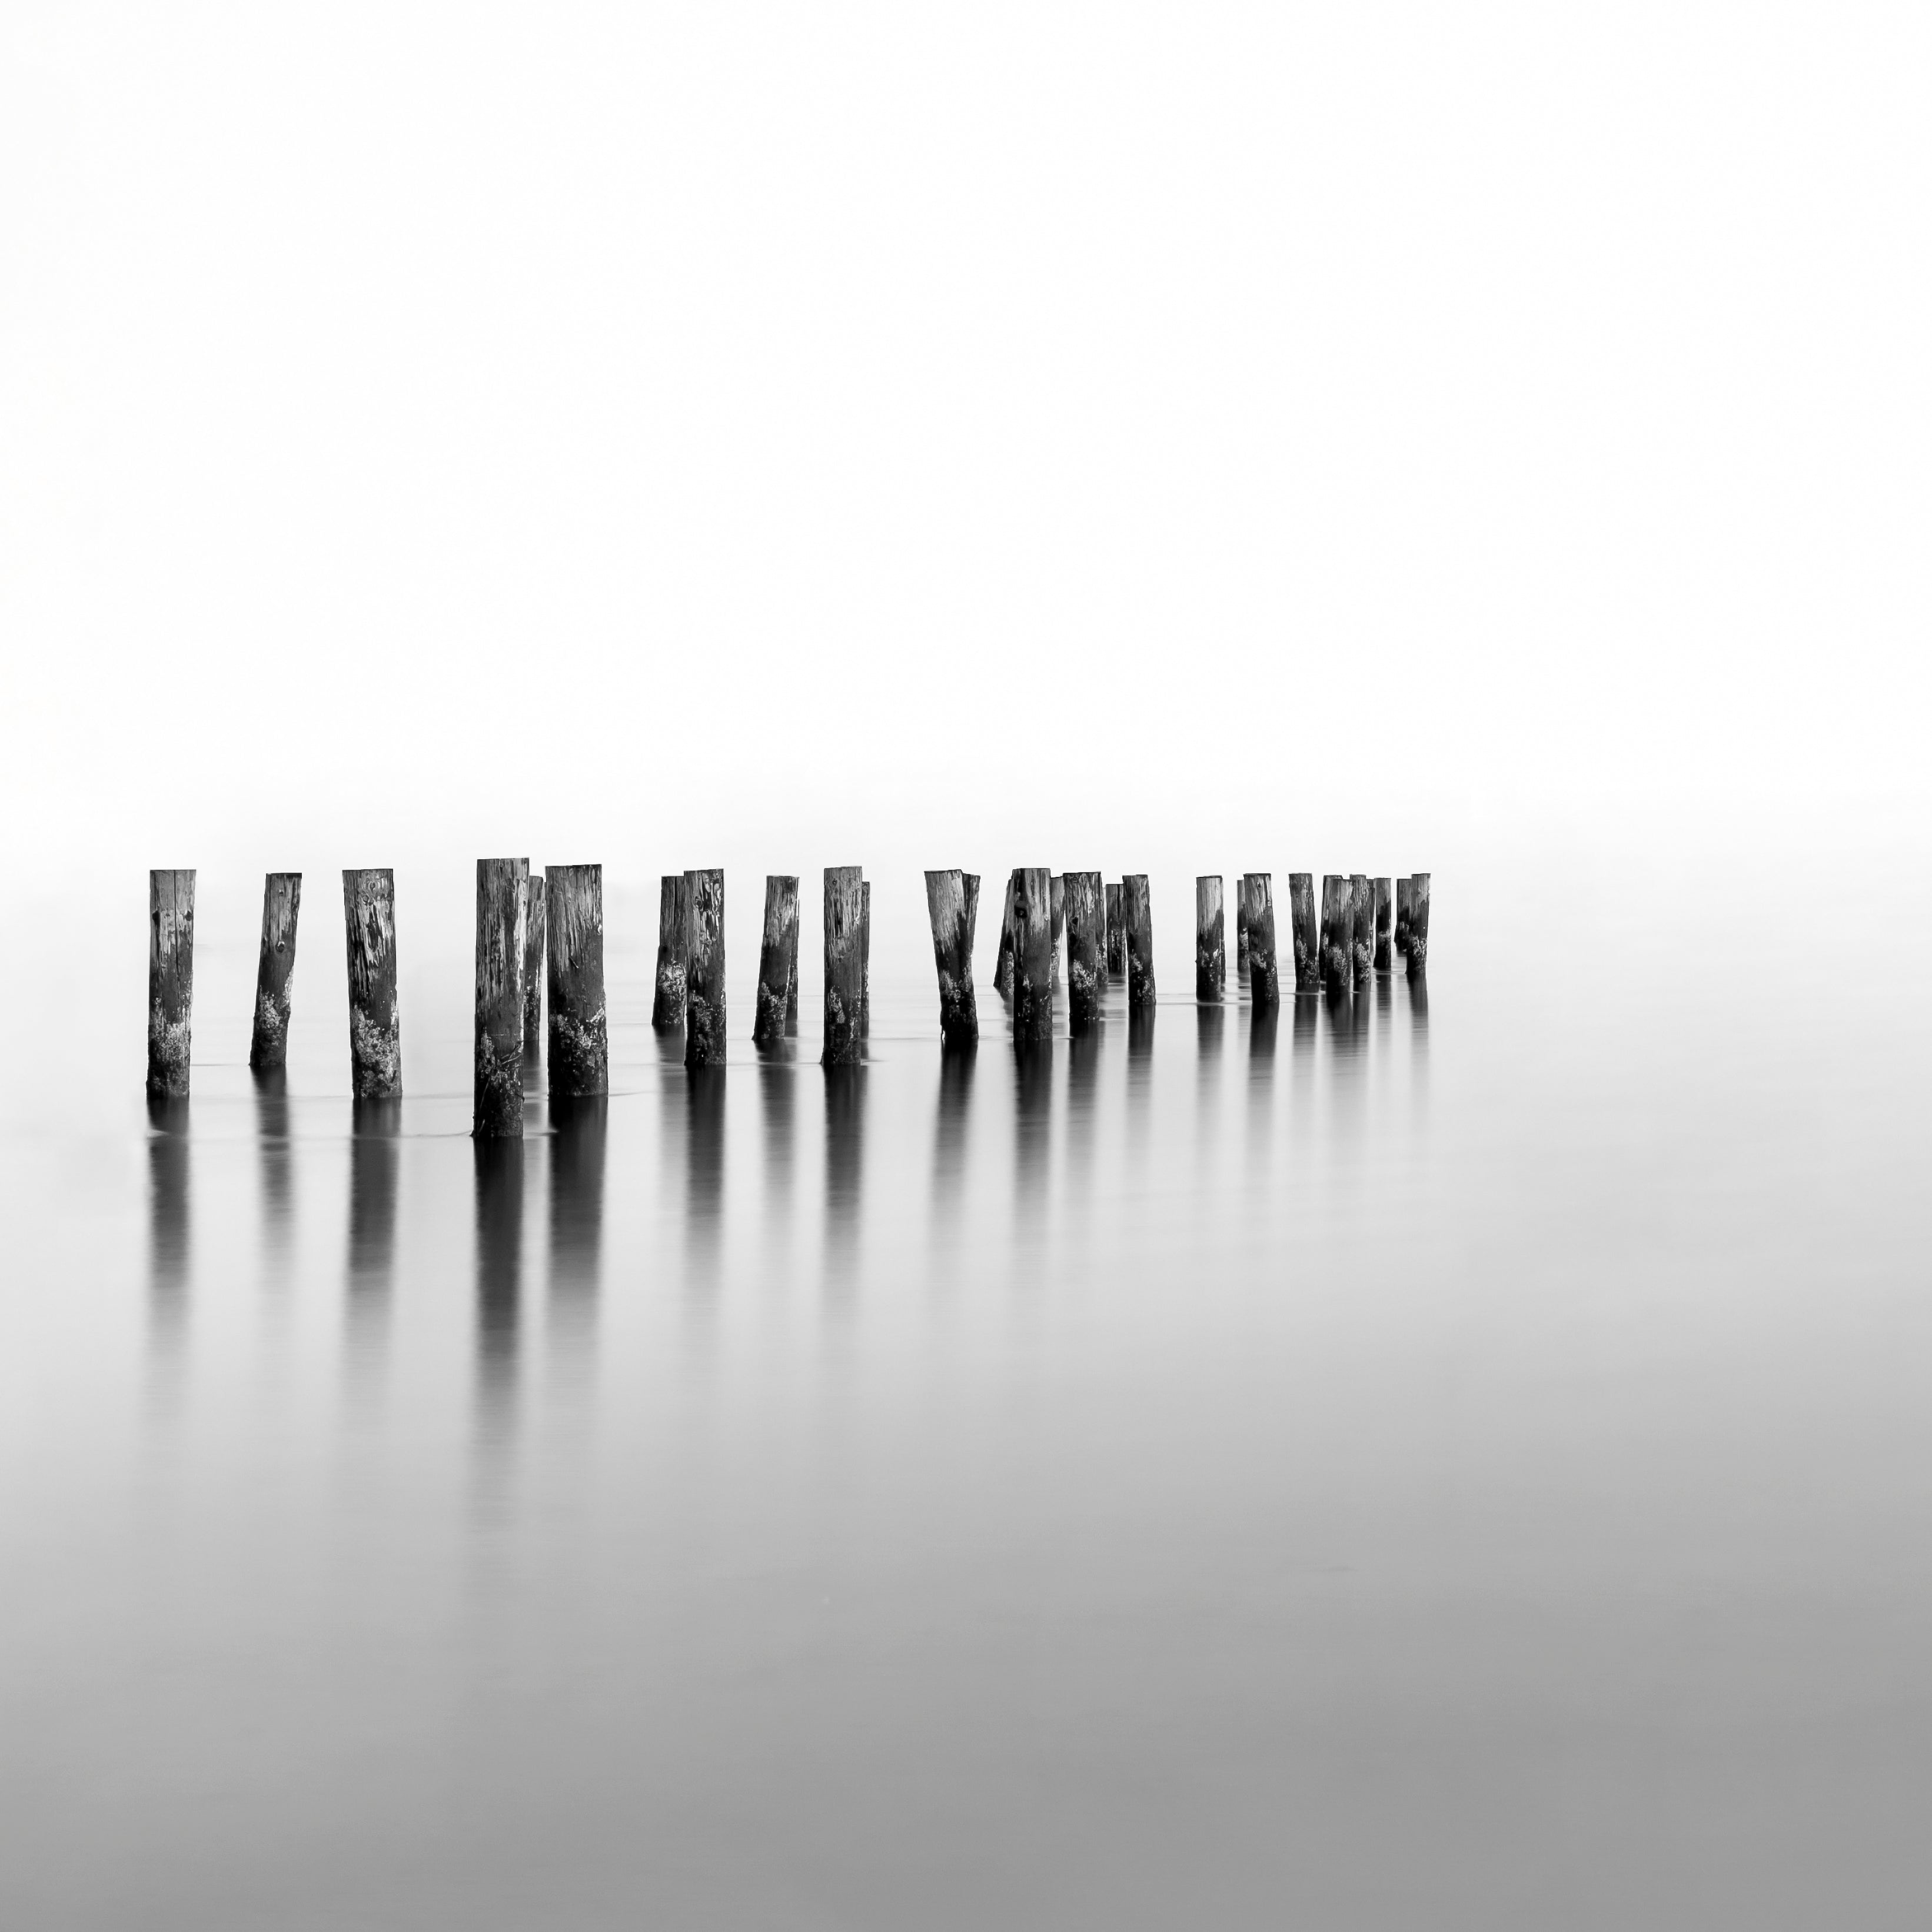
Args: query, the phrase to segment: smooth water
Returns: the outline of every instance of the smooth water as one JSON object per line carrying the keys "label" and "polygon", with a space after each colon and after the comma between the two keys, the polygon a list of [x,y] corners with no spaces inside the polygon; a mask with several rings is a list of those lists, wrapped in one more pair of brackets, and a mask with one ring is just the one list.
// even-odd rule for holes
{"label": "smooth water", "polygon": [[748,1044],[752,962],[734,954],[732,1066],[694,1082],[649,1028],[649,932],[613,932],[611,1097],[553,1123],[537,1068],[520,1148],[471,1143],[460,958],[441,1005],[404,1016],[405,1100],[358,1118],[346,1097],[335,915],[311,889],[286,1090],[259,1090],[244,1066],[248,946],[202,927],[193,1101],[156,1126],[141,1102],[139,906],[127,1024],[68,1066],[51,1020],[16,1072],[0,1167],[8,1256],[0,1324],[0,1924],[20,1928],[1309,1926],[1921,1926],[1932,1900],[1932,1297],[1926,1293],[1928,1022],[1918,998],[1815,946],[1763,947],[1761,896],[1706,875],[1620,899],[1604,884],[1523,920],[1519,880],[1436,874],[1435,954],[1425,996],[1396,976],[1352,1005],[1196,1010],[1179,920],[1162,927],[1163,1000],[1150,1028],[1115,1008],[1100,1038],[1016,1066],[982,931],[980,1052],[944,1062],[916,924],[875,986],[872,1062],[855,1075],[818,1068],[809,892],[804,1029],[791,1055],[761,1062]]}

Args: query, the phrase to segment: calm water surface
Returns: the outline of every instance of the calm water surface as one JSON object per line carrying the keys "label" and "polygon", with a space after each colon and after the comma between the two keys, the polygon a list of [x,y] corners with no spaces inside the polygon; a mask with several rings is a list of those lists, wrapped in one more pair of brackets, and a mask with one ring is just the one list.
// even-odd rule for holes
{"label": "calm water surface", "polygon": [[[1510,878],[1437,875],[1436,952],[1426,994],[1394,978],[1349,1006],[1194,1006],[1183,933],[1164,934],[1162,1003],[1021,1069],[986,984],[977,1057],[943,1061],[915,881],[876,986],[871,1064],[837,1076],[818,1067],[812,960],[796,1053],[694,1079],[649,1030],[649,932],[613,932],[613,1093],[605,1106],[554,1114],[536,1066],[521,1147],[470,1142],[466,986],[404,1022],[405,1100],[358,1115],[348,1102],[334,906],[311,891],[286,1088],[259,1088],[244,1066],[250,950],[203,930],[193,1102],[156,1125],[140,1102],[139,905],[128,1023],[68,1061],[46,1035],[16,1071],[0,1168],[8,1259],[0,1304],[0,1924],[26,1927],[1922,1927],[1932,1910],[1932,1318],[1927,1291],[1928,1020],[1894,974],[1762,942],[1760,896],[1686,878],[1673,904],[1588,891],[1526,932]],[[754,959],[736,949],[734,1030],[748,1034]]]}

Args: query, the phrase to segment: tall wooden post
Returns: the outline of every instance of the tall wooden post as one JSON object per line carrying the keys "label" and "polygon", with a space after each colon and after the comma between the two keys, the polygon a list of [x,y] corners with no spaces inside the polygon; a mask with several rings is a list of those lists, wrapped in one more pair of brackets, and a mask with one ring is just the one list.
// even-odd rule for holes
{"label": "tall wooden post", "polygon": [[689,910],[688,874],[661,875],[659,941],[657,951],[652,1025],[659,1033],[677,1029],[684,1024],[687,978]]}
{"label": "tall wooden post", "polygon": [[1348,875],[1324,875],[1319,956],[1323,987],[1332,996],[1346,995],[1351,989],[1352,974],[1353,927],[1353,888]]}
{"label": "tall wooden post", "polygon": [[1000,997],[1010,1002],[1014,993],[1014,903],[1016,874],[1010,874],[1006,887],[999,950],[996,959],[995,988]]}
{"label": "tall wooden post", "polygon": [[1250,964],[1250,911],[1246,890],[1247,875],[1244,874],[1237,884],[1237,971],[1246,971]]}
{"label": "tall wooden post", "polygon": [[1108,884],[1106,889],[1107,915],[1107,969],[1110,974],[1124,976],[1126,970],[1126,939],[1122,885],[1117,882]]}
{"label": "tall wooden post", "polygon": [[970,896],[965,874],[955,870],[927,870],[925,878],[938,985],[942,1043],[949,1048],[976,1046],[978,1034],[972,964],[977,881],[974,877]]}
{"label": "tall wooden post", "polygon": [[266,878],[256,999],[249,1061],[251,1069],[264,1071],[285,1066],[291,1002],[292,977],[295,965],[302,874],[298,873],[268,874]]}
{"label": "tall wooden post", "polygon": [[861,985],[860,1010],[860,1029],[862,1039],[869,1040],[869,951],[871,931],[870,882],[862,879],[860,887],[860,952]]}
{"label": "tall wooden post", "polygon": [[725,1064],[727,1048],[725,965],[724,931],[724,878],[722,868],[690,870],[686,874],[688,913],[686,972],[686,1064],[688,1069]]}
{"label": "tall wooden post", "polygon": [[1256,1008],[1274,1008],[1280,1004],[1280,985],[1274,909],[1272,898],[1271,874],[1248,874],[1242,881],[1249,923],[1249,956],[1251,999]]}
{"label": "tall wooden post", "polygon": [[1222,884],[1220,875],[1198,875],[1196,882],[1197,934],[1196,956],[1196,1001],[1220,1001],[1225,987],[1225,928]]}
{"label": "tall wooden post", "polygon": [[524,961],[524,1040],[526,1053],[535,1050],[542,1044],[547,950],[547,884],[542,874],[532,874],[529,877],[526,942]]}
{"label": "tall wooden post", "polygon": [[608,1058],[601,864],[550,866],[548,878],[548,1090],[552,1100],[602,1095],[608,1091]]}
{"label": "tall wooden post", "polygon": [[1393,967],[1392,930],[1394,901],[1392,879],[1379,876],[1373,880],[1374,968],[1378,974],[1390,973]]}
{"label": "tall wooden post", "polygon": [[524,1012],[522,977],[526,938],[528,860],[497,858],[477,861],[472,1135],[478,1138],[520,1138],[523,1131],[522,1040]]}
{"label": "tall wooden post", "polygon": [[1408,934],[1412,898],[1412,879],[1407,876],[1397,878],[1395,882],[1395,917],[1394,943],[1395,952],[1406,958],[1408,950]]}
{"label": "tall wooden post", "polygon": [[799,879],[794,875],[768,875],[766,880],[756,1010],[753,1032],[754,1042],[762,1046],[781,1040],[785,1033],[787,1008],[797,946]]}
{"label": "tall wooden post", "polygon": [[1065,874],[1065,907],[1070,1035],[1078,1038],[1090,1032],[1101,1020],[1105,988],[1106,888],[1099,872]]}
{"label": "tall wooden post", "polygon": [[789,936],[787,966],[788,974],[785,1001],[784,1032],[787,1036],[795,1036],[798,1029],[799,998],[800,922],[796,908]]}
{"label": "tall wooden post", "polygon": [[1292,945],[1293,948],[1293,988],[1297,995],[1318,993],[1321,989],[1320,932],[1312,874],[1297,872],[1289,875]]}
{"label": "tall wooden post", "polygon": [[1065,920],[1065,882],[1064,875],[1050,875],[1049,884],[1052,915],[1052,958],[1050,970],[1050,986],[1052,991],[1058,994],[1062,986],[1060,956]]}
{"label": "tall wooden post", "polygon": [[343,875],[350,1030],[352,1092],[356,1100],[388,1099],[401,1094],[394,875],[392,868],[345,869]]}
{"label": "tall wooden post", "polygon": [[1123,913],[1126,929],[1126,964],[1129,1006],[1130,1009],[1150,1008],[1156,1003],[1151,926],[1150,897],[1147,874],[1125,876],[1122,882]]}
{"label": "tall wooden post", "polygon": [[1426,972],[1428,953],[1431,875],[1425,872],[1412,875],[1407,973],[1412,980],[1420,979]]}
{"label": "tall wooden post", "polygon": [[190,1093],[196,871],[190,869],[151,870],[147,1094],[152,1099],[185,1098]]}
{"label": "tall wooden post", "polygon": [[1052,1036],[1051,874],[1046,868],[1022,868],[1013,873],[1014,946],[1014,1028],[1016,1047],[1050,1041]]}
{"label": "tall wooden post", "polygon": [[1352,913],[1352,957],[1354,983],[1358,987],[1367,986],[1372,975],[1375,917],[1372,886],[1366,874],[1351,874]]}
{"label": "tall wooden post", "polygon": [[824,890],[824,1016],[822,1064],[827,1066],[856,1065],[863,1060],[863,1036],[860,1027],[863,981],[862,944],[863,897],[861,867],[826,867]]}

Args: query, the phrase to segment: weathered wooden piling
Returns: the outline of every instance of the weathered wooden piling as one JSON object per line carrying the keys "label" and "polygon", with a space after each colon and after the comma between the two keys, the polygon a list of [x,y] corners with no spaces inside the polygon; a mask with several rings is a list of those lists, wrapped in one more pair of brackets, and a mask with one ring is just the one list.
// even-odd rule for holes
{"label": "weathered wooden piling", "polygon": [[1147,874],[1125,876],[1122,882],[1123,915],[1126,929],[1126,968],[1130,1009],[1151,1007],[1156,1003],[1151,926],[1150,896]]}
{"label": "weathered wooden piling", "polygon": [[688,908],[686,974],[686,1065],[688,1069],[725,1064],[727,1048],[725,963],[724,928],[724,877],[722,868],[690,870],[686,874]]}
{"label": "weathered wooden piling", "polygon": [[1061,951],[1065,920],[1064,891],[1064,875],[1050,875],[1050,900],[1052,911],[1052,958],[1050,970],[1050,988],[1056,994],[1062,986]]}
{"label": "weathered wooden piling", "polygon": [[1006,886],[1000,942],[995,968],[995,990],[1001,998],[1010,1001],[1013,994],[1014,910],[1015,875],[1010,874]]}
{"label": "weathered wooden piling", "polygon": [[1250,913],[1246,892],[1246,877],[1244,874],[1237,882],[1237,972],[1248,970],[1250,962],[1250,946],[1249,923]]}
{"label": "weathered wooden piling", "polygon": [[477,861],[472,1134],[477,1138],[520,1138],[523,1132],[522,1042],[524,1012],[522,980],[526,934],[528,860],[504,858]]}
{"label": "weathered wooden piling", "polygon": [[1346,994],[1352,988],[1353,964],[1353,887],[1348,875],[1324,875],[1319,957],[1323,988],[1332,996]]}
{"label": "weathered wooden piling", "polygon": [[526,940],[524,962],[524,1036],[525,1052],[534,1051],[542,1042],[544,991],[547,973],[547,884],[543,874],[533,873],[529,877]]}
{"label": "weathered wooden piling", "polygon": [[1014,946],[1014,1034],[1016,1047],[1022,1048],[1052,1040],[1053,1028],[1052,989],[1052,935],[1051,872],[1046,868],[1022,868],[1013,873]]}
{"label": "weathered wooden piling", "polygon": [[196,871],[190,868],[151,870],[147,1096],[152,1100],[186,1097],[190,1091]]}
{"label": "weathered wooden piling", "polygon": [[1366,874],[1351,874],[1352,903],[1352,962],[1354,984],[1358,987],[1367,985],[1372,974],[1374,913],[1372,886]]}
{"label": "weathered wooden piling", "polygon": [[1428,953],[1431,875],[1426,872],[1412,875],[1407,970],[1411,980],[1420,978],[1426,971]]}
{"label": "weathered wooden piling", "polygon": [[1412,879],[1405,875],[1395,880],[1395,919],[1394,938],[1394,950],[1399,955],[1406,957],[1408,945],[1408,931],[1412,896]]}
{"label": "weathered wooden piling", "polygon": [[1319,924],[1312,874],[1292,873],[1289,876],[1291,940],[1292,950],[1293,990],[1298,994],[1315,994],[1321,988]]}
{"label": "weathered wooden piling", "polygon": [[601,864],[550,866],[548,877],[548,1094],[552,1102],[603,1095],[608,1092],[608,1057]]}
{"label": "weathered wooden piling", "polygon": [[1388,877],[1378,877],[1373,880],[1373,912],[1374,930],[1373,968],[1378,974],[1388,974],[1392,968],[1393,880]]}
{"label": "weathered wooden piling", "polygon": [[787,1036],[795,1036],[798,1030],[799,998],[800,920],[796,916],[792,923],[789,941],[784,1019],[784,1032]]}
{"label": "weathered wooden piling", "polygon": [[942,1044],[948,1048],[976,1046],[978,1034],[972,960],[978,882],[976,878],[954,869],[926,872],[925,878],[939,992]]}
{"label": "weathered wooden piling", "polygon": [[1126,969],[1126,940],[1123,904],[1123,887],[1117,881],[1106,886],[1107,928],[1107,969],[1110,974],[1124,975]]}
{"label": "weathered wooden piling", "polygon": [[1196,1001],[1219,1001],[1225,988],[1225,925],[1222,885],[1221,875],[1198,875],[1196,883],[1197,935],[1196,954]]}
{"label": "weathered wooden piling", "polygon": [[1106,888],[1099,872],[1065,874],[1065,915],[1070,1034],[1077,1038],[1090,1033],[1101,1021],[1105,991]]}
{"label": "weathered wooden piling", "polygon": [[767,875],[753,1040],[764,1046],[783,1038],[785,1032],[787,1010],[797,950],[799,878],[792,875]]}
{"label": "weathered wooden piling", "polygon": [[862,878],[860,889],[860,1029],[862,1039],[869,1040],[869,950],[871,930],[871,883]]}
{"label": "weathered wooden piling", "polygon": [[657,952],[652,1026],[659,1033],[674,1030],[684,1024],[687,980],[689,914],[688,874],[661,875],[660,906],[660,934]]}
{"label": "weathered wooden piling", "polygon": [[824,890],[824,1019],[821,1064],[827,1067],[859,1064],[864,1057],[861,1016],[863,986],[862,936],[864,894],[860,867],[826,867]]}
{"label": "weathered wooden piling", "polygon": [[266,876],[260,956],[249,1064],[256,1072],[284,1067],[291,1007],[292,978],[295,964],[302,874],[272,873]]}
{"label": "weathered wooden piling", "polygon": [[359,1100],[392,1098],[401,1094],[394,878],[392,869],[384,868],[344,871],[343,880],[347,960],[352,1096]]}
{"label": "weathered wooden piling", "polygon": [[1243,880],[1244,896],[1247,910],[1249,937],[1249,964],[1251,1000],[1256,1008],[1274,1008],[1280,1004],[1280,987],[1275,914],[1272,895],[1271,874],[1247,874]]}

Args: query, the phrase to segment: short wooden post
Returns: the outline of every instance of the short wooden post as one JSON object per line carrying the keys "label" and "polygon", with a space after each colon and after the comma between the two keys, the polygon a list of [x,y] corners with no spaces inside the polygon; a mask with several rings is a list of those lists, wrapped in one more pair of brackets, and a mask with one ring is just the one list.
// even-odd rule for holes
{"label": "short wooden post", "polygon": [[346,944],[352,1095],[356,1100],[388,1099],[401,1094],[394,876],[392,868],[344,870],[343,880]]}
{"label": "short wooden post", "polygon": [[1352,914],[1352,958],[1354,984],[1358,987],[1366,986],[1372,974],[1374,929],[1373,889],[1367,874],[1351,874]]}
{"label": "short wooden post", "polygon": [[1292,949],[1293,989],[1298,995],[1318,993],[1321,987],[1319,922],[1312,874],[1292,873],[1289,876],[1291,938]]}
{"label": "short wooden post", "polygon": [[871,927],[870,882],[860,880],[860,1030],[862,1039],[869,1039],[869,950]]}
{"label": "short wooden post", "polygon": [[972,964],[977,881],[974,877],[969,896],[966,874],[954,870],[927,870],[925,877],[939,992],[942,1044],[948,1048],[976,1046],[978,1034]]}
{"label": "short wooden post", "polygon": [[1412,879],[1403,875],[1395,880],[1395,916],[1394,941],[1395,952],[1406,958],[1408,950],[1408,933],[1412,897]]}
{"label": "short wooden post", "polygon": [[1219,1001],[1225,987],[1225,927],[1222,883],[1220,875],[1198,875],[1196,883],[1197,932],[1196,961],[1196,1001]]}
{"label": "short wooden post", "polygon": [[1319,957],[1323,988],[1332,996],[1346,995],[1352,986],[1353,938],[1353,888],[1348,875],[1324,875]]}
{"label": "short wooden post", "polygon": [[1060,960],[1062,943],[1065,926],[1065,875],[1051,875],[1049,882],[1052,914],[1052,958],[1050,970],[1051,991],[1057,994],[1062,988],[1062,974]]}
{"label": "short wooden post", "polygon": [[1017,874],[1010,874],[1006,883],[999,948],[996,959],[995,988],[1000,998],[1010,1001],[1013,995],[1014,908],[1015,881]]}
{"label": "short wooden post", "polygon": [[688,874],[661,875],[660,906],[660,934],[657,952],[652,1025],[658,1032],[676,1030],[684,1024],[687,976],[689,909]]}
{"label": "short wooden post", "polygon": [[550,867],[547,892],[547,971],[548,994],[548,1092],[552,1100],[604,1095],[608,1091],[608,1057],[601,864]]}
{"label": "short wooden post", "polygon": [[1126,930],[1126,966],[1129,1008],[1151,1008],[1156,1000],[1153,951],[1150,889],[1147,874],[1125,876],[1122,882],[1123,913]]}
{"label": "short wooden post", "polygon": [[1246,890],[1246,875],[1244,874],[1237,884],[1237,971],[1247,971],[1250,964],[1250,912]]}
{"label": "short wooden post", "polygon": [[196,871],[190,869],[151,870],[147,1095],[152,1099],[185,1098],[190,1093]]}
{"label": "short wooden post", "polygon": [[1084,1036],[1099,1024],[1102,1016],[1105,988],[1106,889],[1100,873],[1091,872],[1064,874],[1066,925],[1070,1035]]}
{"label": "short wooden post", "polygon": [[544,991],[546,976],[548,886],[542,874],[532,874],[530,878],[524,972],[524,1036],[525,1052],[536,1051],[542,1041]]}
{"label": "short wooden post", "polygon": [[524,1012],[522,977],[526,938],[528,860],[487,858],[477,861],[472,1136],[478,1138],[520,1138],[523,1131],[522,1040]]}
{"label": "short wooden post", "polygon": [[792,875],[767,875],[753,1040],[755,1044],[766,1045],[782,1039],[785,1033],[787,1008],[797,947],[798,878]]}
{"label": "short wooden post", "polygon": [[1016,1048],[1051,1041],[1053,1028],[1052,990],[1052,892],[1050,872],[1046,868],[1022,868],[1013,873],[1014,946],[1014,1028]]}
{"label": "short wooden post", "polygon": [[688,914],[686,970],[686,1065],[688,1069],[725,1064],[727,1048],[725,964],[724,932],[724,878],[722,868],[689,870],[686,874]]}
{"label": "short wooden post", "polygon": [[854,866],[825,868],[824,892],[824,1018],[821,1064],[826,1066],[856,1065],[863,1060],[863,1036],[860,1027],[863,982],[862,944],[863,905],[862,868]]}
{"label": "short wooden post", "polygon": [[291,1002],[292,977],[295,964],[302,874],[273,872],[266,876],[256,991],[249,1063],[256,1072],[285,1066]]}
{"label": "short wooden post", "polygon": [[1249,925],[1249,962],[1252,1003],[1257,1007],[1274,1008],[1280,1004],[1280,988],[1275,915],[1272,897],[1271,874],[1250,874],[1244,876],[1243,884]]}
{"label": "short wooden post", "polygon": [[1431,875],[1426,872],[1412,875],[1407,971],[1411,980],[1420,979],[1426,972],[1428,953]]}
{"label": "short wooden post", "polygon": [[1374,970],[1378,974],[1388,974],[1393,968],[1392,929],[1394,904],[1393,882],[1390,878],[1378,877],[1373,880],[1374,902]]}
{"label": "short wooden post", "polygon": [[1106,892],[1107,925],[1107,969],[1111,975],[1124,975],[1126,969],[1126,940],[1121,884],[1117,882],[1107,884]]}

